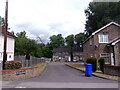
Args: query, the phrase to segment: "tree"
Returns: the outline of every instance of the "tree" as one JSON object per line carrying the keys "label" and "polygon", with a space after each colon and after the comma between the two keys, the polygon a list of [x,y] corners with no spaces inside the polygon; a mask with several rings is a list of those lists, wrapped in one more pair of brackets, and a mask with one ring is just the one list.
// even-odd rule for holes
{"label": "tree", "polygon": [[50,37],[50,43],[53,48],[64,47],[64,39],[61,34],[57,34],[59,35],[54,35]]}
{"label": "tree", "polygon": [[74,35],[72,34],[73,35],[69,35],[65,38],[67,46],[69,47],[73,47],[74,45]]}
{"label": "tree", "polygon": [[75,37],[75,41],[78,47],[84,42],[85,38],[85,34],[83,33],[78,33],[80,34],[76,34]]}
{"label": "tree", "polygon": [[44,56],[44,57],[48,58],[52,58],[53,52],[52,54],[52,50],[49,45],[48,43],[44,48],[43,52]]}
{"label": "tree", "polygon": [[119,14],[120,10],[120,2],[90,2],[88,7],[85,11],[86,17],[87,19],[85,27],[86,28],[85,32],[87,36],[90,36],[92,33],[100,28],[105,25],[112,21],[114,21],[118,23],[120,23],[120,12]]}
{"label": "tree", "polygon": [[21,32],[16,34],[17,36],[17,38],[15,40],[15,55],[31,55],[34,50],[36,50],[36,41],[34,40],[28,39],[26,36],[26,32],[24,31],[25,32]]}
{"label": "tree", "polygon": [[29,55],[37,57],[41,58],[40,57],[52,58],[52,48],[53,48],[50,43],[46,44],[42,43],[44,42],[40,43],[37,43],[37,41],[27,38],[26,33],[25,31],[21,32],[16,34],[17,38],[15,40],[15,55]]}
{"label": "tree", "polygon": [[44,52],[43,48],[46,47],[44,45],[40,43],[36,43],[35,47],[37,48],[31,52],[33,53],[31,55],[36,57],[40,57],[38,58],[43,57],[44,57],[43,51]]}
{"label": "tree", "polygon": [[73,50],[72,49],[74,45],[74,35],[72,35],[74,34],[70,35],[65,38],[66,40],[67,46],[71,48],[70,49],[71,61],[73,61]]}

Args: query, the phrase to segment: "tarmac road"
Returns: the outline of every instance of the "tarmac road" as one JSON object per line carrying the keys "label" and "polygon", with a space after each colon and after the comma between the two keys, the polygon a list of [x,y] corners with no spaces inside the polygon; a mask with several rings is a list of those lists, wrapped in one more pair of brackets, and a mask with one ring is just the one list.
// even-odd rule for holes
{"label": "tarmac road", "polygon": [[43,72],[39,77],[36,77],[24,80],[12,82],[10,82],[6,84],[3,83],[3,88],[118,88],[118,81],[110,80],[105,79],[93,76],[91,77],[86,77],[83,72],[81,72],[75,69],[69,67],[64,64],[66,63],[60,62],[53,62],[49,63],[45,70]]}

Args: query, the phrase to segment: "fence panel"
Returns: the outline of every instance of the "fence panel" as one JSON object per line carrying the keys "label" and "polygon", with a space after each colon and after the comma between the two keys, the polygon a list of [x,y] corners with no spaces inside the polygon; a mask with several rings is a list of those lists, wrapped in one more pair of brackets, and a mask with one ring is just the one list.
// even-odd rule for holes
{"label": "fence panel", "polygon": [[23,65],[21,66],[24,67],[29,67],[39,63],[43,63],[46,62],[46,59],[43,59],[30,56],[30,60],[26,59],[26,56],[15,56],[15,58],[14,56],[15,60],[21,61]]}

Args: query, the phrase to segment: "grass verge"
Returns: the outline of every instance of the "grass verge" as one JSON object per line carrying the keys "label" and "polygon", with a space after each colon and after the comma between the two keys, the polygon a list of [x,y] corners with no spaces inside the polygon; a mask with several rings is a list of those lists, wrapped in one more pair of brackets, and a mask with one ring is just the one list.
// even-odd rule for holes
{"label": "grass verge", "polygon": [[35,68],[36,66],[40,75],[46,67],[48,63],[40,63],[42,64],[38,64],[34,65]]}
{"label": "grass verge", "polygon": [[[96,76],[107,79],[117,80],[120,79],[120,77],[108,75],[106,74],[104,74],[100,71],[95,71],[97,72],[93,72],[92,75]],[[81,71],[85,72],[85,70],[84,63],[67,63],[66,65]]]}

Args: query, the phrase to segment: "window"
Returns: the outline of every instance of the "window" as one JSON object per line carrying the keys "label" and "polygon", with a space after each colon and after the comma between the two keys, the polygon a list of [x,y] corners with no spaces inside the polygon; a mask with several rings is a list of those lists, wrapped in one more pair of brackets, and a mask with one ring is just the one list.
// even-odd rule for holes
{"label": "window", "polygon": [[109,53],[101,53],[100,56],[101,57],[105,58],[105,64],[110,64],[109,57]]}
{"label": "window", "polygon": [[58,55],[59,55],[63,54],[59,52]]}
{"label": "window", "polygon": [[68,55],[68,52],[64,53],[67,55]]}
{"label": "window", "polygon": [[101,52],[100,57],[109,57],[109,54],[107,53],[102,53]]}
{"label": "window", "polygon": [[2,53],[0,53],[0,59],[2,59]]}
{"label": "window", "polygon": [[99,35],[99,43],[108,43],[108,35]]}
{"label": "window", "polygon": [[92,44],[92,39],[90,39],[89,41],[90,47]]}

